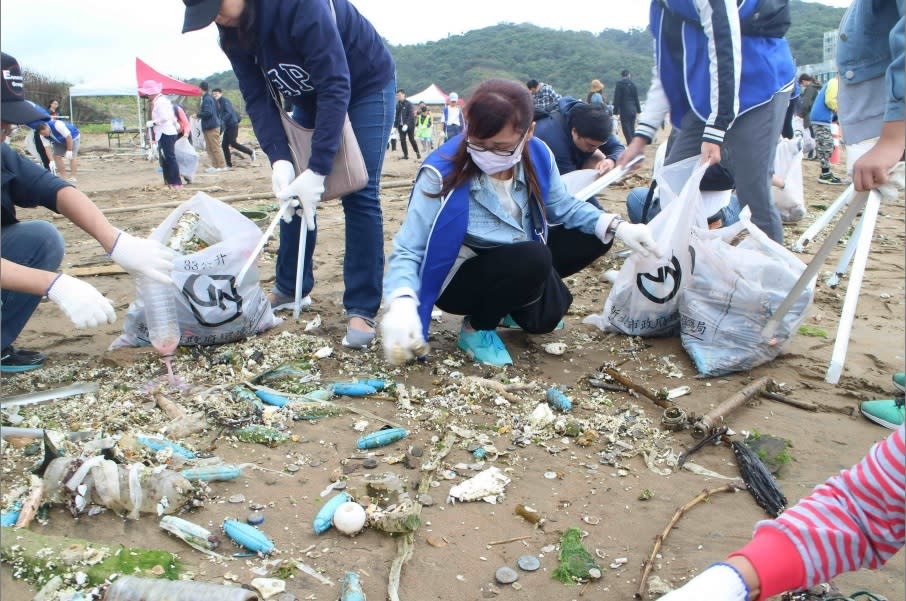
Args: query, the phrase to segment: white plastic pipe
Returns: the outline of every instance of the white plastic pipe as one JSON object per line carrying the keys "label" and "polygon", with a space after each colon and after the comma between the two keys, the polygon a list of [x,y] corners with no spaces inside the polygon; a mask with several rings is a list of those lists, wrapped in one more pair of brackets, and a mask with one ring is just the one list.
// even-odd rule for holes
{"label": "white plastic pipe", "polygon": [[792,247],[793,252],[800,253],[804,251],[804,247],[808,245],[816,235],[828,225],[833,218],[852,198],[854,194],[854,187],[850,184],[843,192],[825,211],[800,237]]}
{"label": "white plastic pipe", "polygon": [[862,283],[882,197],[878,191],[872,190],[869,194],[863,211],[861,231],[858,240],[849,281],[839,324],[831,360],[826,376],[825,381],[831,384],[837,384],[841,376],[846,355],[854,317],[856,311]]}
{"label": "white plastic pipe", "polygon": [[298,320],[301,309],[302,291],[305,261],[305,248],[307,241],[307,231],[308,231],[306,219],[303,215],[300,219],[300,224],[299,245],[297,257],[297,270],[295,286],[295,292],[293,312],[293,318]]}

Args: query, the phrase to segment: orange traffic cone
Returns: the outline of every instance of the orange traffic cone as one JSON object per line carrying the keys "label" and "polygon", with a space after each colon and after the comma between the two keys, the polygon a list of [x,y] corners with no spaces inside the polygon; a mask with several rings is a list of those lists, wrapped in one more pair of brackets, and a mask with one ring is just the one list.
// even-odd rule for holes
{"label": "orange traffic cone", "polygon": [[836,123],[831,123],[831,129],[833,140],[833,151],[829,161],[831,164],[836,165],[840,163],[840,126]]}

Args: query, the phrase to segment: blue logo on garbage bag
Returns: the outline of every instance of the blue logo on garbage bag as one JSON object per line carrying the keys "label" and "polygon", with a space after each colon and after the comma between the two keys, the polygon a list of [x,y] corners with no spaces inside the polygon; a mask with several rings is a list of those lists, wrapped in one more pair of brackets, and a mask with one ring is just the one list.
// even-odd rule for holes
{"label": "blue logo on garbage bag", "polygon": [[218,275],[194,274],[189,276],[183,286],[182,293],[187,300],[191,310],[199,324],[210,327],[215,327],[231,322],[242,315],[242,306],[243,300],[236,286],[235,276],[231,275]]}
{"label": "blue logo on garbage bag", "polygon": [[[675,297],[680,288],[682,277],[682,269],[679,261],[676,256],[673,256],[669,265],[658,268],[656,274],[648,273],[641,273],[637,274],[637,287],[643,296],[652,302],[659,304],[663,304],[668,302]],[[646,282],[651,282],[660,285],[653,288],[657,288],[657,292],[649,290]],[[666,286],[664,285],[672,282],[672,286]],[[666,288],[667,294],[662,293]]]}

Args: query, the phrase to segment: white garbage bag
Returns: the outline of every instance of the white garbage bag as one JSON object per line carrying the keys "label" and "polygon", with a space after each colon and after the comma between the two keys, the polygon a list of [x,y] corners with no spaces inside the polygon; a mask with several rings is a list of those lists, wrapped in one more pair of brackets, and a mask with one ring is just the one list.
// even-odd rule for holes
{"label": "white garbage bag", "polygon": [[777,145],[774,164],[774,174],[782,179],[784,183],[783,189],[773,186],[771,188],[773,200],[780,213],[783,223],[790,223],[800,221],[806,214],[804,199],[802,164],[803,153],[801,146],[801,140],[797,135],[792,139],[781,138]]}

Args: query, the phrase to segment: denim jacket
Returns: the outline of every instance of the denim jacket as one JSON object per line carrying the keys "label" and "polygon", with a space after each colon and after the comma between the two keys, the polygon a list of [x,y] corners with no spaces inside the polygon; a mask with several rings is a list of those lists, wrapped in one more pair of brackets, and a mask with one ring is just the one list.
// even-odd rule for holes
{"label": "denim jacket", "polygon": [[[418,175],[411,195],[406,217],[399,231],[394,238],[394,249],[388,260],[388,269],[384,279],[385,297],[390,301],[400,289],[416,296],[420,288],[420,269],[431,232],[442,201],[426,194],[440,192],[442,179],[436,170],[422,167]],[[522,216],[521,223],[516,221],[500,204],[489,176],[483,174],[470,181],[469,220],[464,245],[475,248],[487,248],[531,240],[532,224],[528,189],[521,161],[516,167],[514,177],[513,199],[520,207]],[[551,155],[551,161],[547,167],[550,171],[550,194],[544,201],[547,220],[552,224],[561,224],[568,229],[577,229],[588,234],[594,234],[599,218],[606,214],[589,203],[577,199],[567,192]],[[538,170],[546,166],[534,165]]]}
{"label": "denim jacket", "polygon": [[903,0],[855,0],[846,13],[840,25],[836,58],[842,84],[857,84],[883,75],[885,79],[884,89],[887,93],[887,102],[883,121],[896,121],[904,119],[904,24],[904,11]]}

